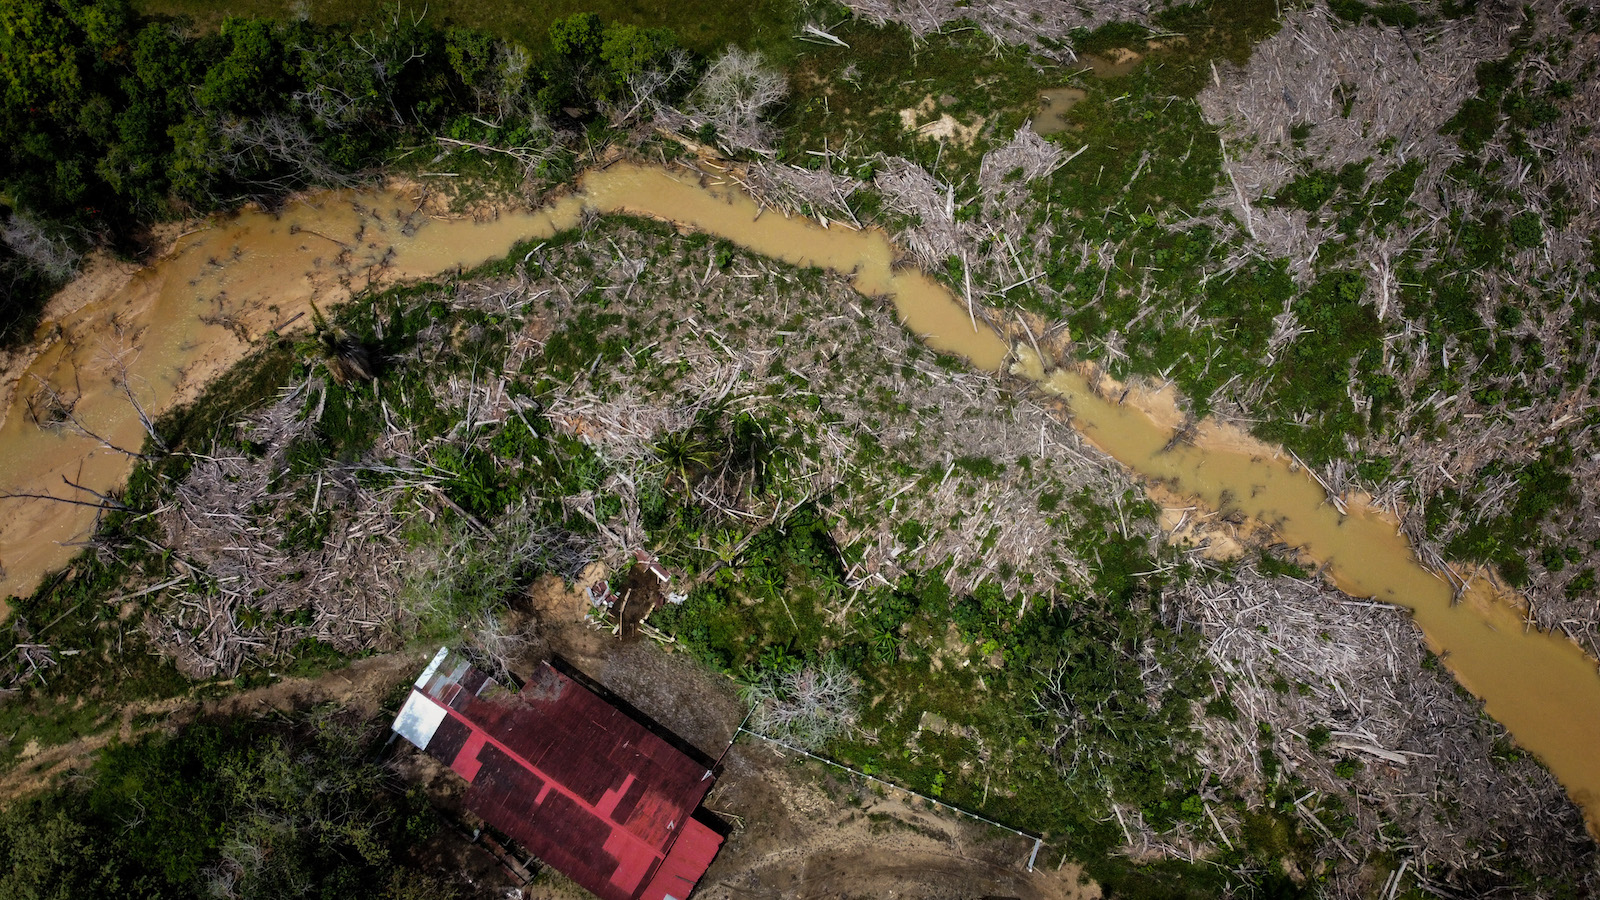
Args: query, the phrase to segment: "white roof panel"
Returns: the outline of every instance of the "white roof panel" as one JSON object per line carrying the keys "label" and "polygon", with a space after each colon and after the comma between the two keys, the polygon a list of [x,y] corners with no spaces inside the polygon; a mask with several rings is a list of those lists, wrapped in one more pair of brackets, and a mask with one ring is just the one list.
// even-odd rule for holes
{"label": "white roof panel", "polygon": [[434,656],[430,663],[414,682],[414,686],[419,690],[425,689],[429,680],[435,673],[450,653],[448,647],[441,647]]}
{"label": "white roof panel", "polygon": [[447,714],[446,709],[419,692],[414,691],[409,694],[391,729],[404,737],[420,749],[426,749],[436,730]]}

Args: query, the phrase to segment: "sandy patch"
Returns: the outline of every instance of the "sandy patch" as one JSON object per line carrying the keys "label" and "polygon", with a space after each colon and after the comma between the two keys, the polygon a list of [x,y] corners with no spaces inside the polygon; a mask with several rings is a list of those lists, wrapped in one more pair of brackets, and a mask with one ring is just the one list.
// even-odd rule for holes
{"label": "sandy patch", "polygon": [[926,138],[952,141],[961,146],[970,146],[977,137],[986,121],[984,116],[977,117],[971,124],[962,124],[948,113],[944,113],[936,120],[920,126],[916,130],[919,136]]}
{"label": "sandy patch", "polygon": [[1192,419],[1189,413],[1181,408],[1179,395],[1176,387],[1170,384],[1154,387],[1139,379],[1123,382],[1116,379],[1097,367],[1087,364],[1079,364],[1079,370],[1092,380],[1096,392],[1105,397],[1118,399],[1119,404],[1137,409],[1159,427],[1167,431],[1176,431],[1191,423]]}
{"label": "sandy patch", "polygon": [[1206,558],[1221,561],[1235,560],[1245,556],[1249,548],[1271,542],[1270,532],[1252,519],[1235,524],[1196,500],[1181,495],[1158,483],[1148,483],[1146,493],[1160,506],[1159,525],[1167,541],[1175,546],[1199,548],[1200,554]]}
{"label": "sandy patch", "polygon": [[937,101],[931,93],[926,95],[916,106],[899,110],[899,114],[903,129],[907,131],[915,131],[918,127],[920,119],[935,112],[937,108]]}
{"label": "sandy patch", "polygon": [[929,93],[915,106],[898,110],[903,129],[925,139],[952,141],[961,146],[970,146],[981,132],[986,122],[986,117],[980,116],[970,123],[963,123],[948,113],[943,113],[928,121],[923,121],[938,111],[939,102]]}

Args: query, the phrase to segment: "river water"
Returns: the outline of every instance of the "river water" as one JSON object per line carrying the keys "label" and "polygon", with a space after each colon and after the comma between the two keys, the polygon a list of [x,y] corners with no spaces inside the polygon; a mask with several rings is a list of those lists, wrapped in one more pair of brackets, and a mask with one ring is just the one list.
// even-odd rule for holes
{"label": "river water", "polygon": [[[146,438],[138,407],[152,417],[195,396],[206,383],[245,356],[253,340],[296,318],[304,326],[312,299],[331,305],[368,286],[427,276],[505,256],[516,241],[573,225],[582,207],[575,198],[535,213],[501,216],[490,222],[432,216],[407,192],[322,192],[290,204],[277,215],[250,209],[177,240],[175,247],[157,262],[45,323],[36,355],[7,374],[13,387],[0,424],[0,494],[43,493],[94,503],[94,496],[66,485],[63,479],[102,494],[123,484],[134,461],[106,444],[136,452]],[[40,500],[0,499],[0,598],[32,591],[45,574],[67,563],[93,531],[94,508]]]}
{"label": "river water", "polygon": [[[1454,603],[1452,585],[1420,564],[1393,521],[1357,504],[1339,514],[1316,482],[1280,453],[1249,446],[1207,422],[1194,440],[1171,447],[1173,423],[1101,397],[1076,371],[1046,368],[1038,357],[980,323],[965,303],[918,270],[894,267],[895,248],[881,231],[858,231],[767,211],[730,186],[650,167],[618,165],[587,174],[578,193],[535,213],[502,215],[487,223],[427,216],[405,192],[328,192],[292,205],[277,215],[248,211],[189,238],[156,264],[46,328],[56,335],[26,370],[0,428],[0,492],[51,490],[66,495],[61,477],[108,492],[126,478],[133,461],[70,425],[39,426],[40,383],[77,402],[73,412],[87,429],[119,446],[137,447],[143,427],[121,384],[128,384],[151,415],[194,396],[205,381],[243,356],[251,340],[306,309],[311,299],[335,303],[368,285],[422,277],[504,256],[516,241],[544,237],[576,224],[583,209],[649,215],[721,237],[784,262],[849,273],[862,294],[890,298],[904,324],[936,349],[962,356],[977,368],[997,373],[1010,361],[1011,371],[1066,401],[1085,437],[1138,474],[1218,510],[1241,513],[1269,525],[1281,539],[1318,562],[1341,591],[1406,607],[1461,684],[1485,702],[1487,711],[1548,766],[1584,811],[1592,832],[1600,831],[1600,678],[1595,665],[1571,640],[1525,628],[1522,616],[1480,578]],[[0,500],[0,595],[29,590],[50,570],[64,564],[93,526],[93,510],[58,503]]]}

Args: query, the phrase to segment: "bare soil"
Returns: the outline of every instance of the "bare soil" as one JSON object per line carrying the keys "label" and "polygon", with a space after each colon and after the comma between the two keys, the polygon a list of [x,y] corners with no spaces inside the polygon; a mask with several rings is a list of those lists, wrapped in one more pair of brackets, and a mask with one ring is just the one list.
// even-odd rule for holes
{"label": "bare soil", "polygon": [[1100,897],[1099,886],[1080,882],[1080,871],[1073,865],[1027,871],[1025,865],[1032,846],[1031,841],[929,811],[923,802],[907,794],[885,794],[866,789],[811,762],[798,762],[748,737],[729,754],[722,779],[706,804],[738,824],[696,895],[702,898],[871,898],[900,897],[933,900],[998,897],[1045,900]]}
{"label": "bare soil", "polygon": [[[1058,857],[1047,848],[1039,856],[1052,866],[1026,872],[1031,841],[933,811],[911,795],[874,789],[812,761],[794,759],[748,735],[729,745],[745,713],[732,681],[643,637],[626,640],[576,621],[550,627],[543,650],[514,667],[522,675],[546,654],[558,653],[641,711],[721,763],[720,779],[704,805],[733,827],[724,846],[694,895],[705,900],[748,898],[880,898],[1064,900],[1100,897],[1099,886],[1080,882],[1080,869],[1068,863],[1054,869]],[[421,784],[447,809],[460,783],[420,753],[403,746],[395,755],[403,774]],[[482,867],[490,852],[480,847],[475,862],[459,858],[484,896],[500,896],[515,883],[498,864]],[[554,900],[589,896],[569,881],[547,871],[522,889],[525,900]],[[455,837],[445,836],[430,851],[444,856]]]}

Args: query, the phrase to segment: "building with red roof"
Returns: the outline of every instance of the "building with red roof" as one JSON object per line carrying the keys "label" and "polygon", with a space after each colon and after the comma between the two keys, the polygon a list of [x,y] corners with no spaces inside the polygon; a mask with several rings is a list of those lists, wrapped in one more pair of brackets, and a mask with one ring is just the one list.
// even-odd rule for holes
{"label": "building with red roof", "polygon": [[417,680],[392,729],[470,782],[464,803],[476,815],[603,900],[686,900],[712,861],[724,839],[717,822],[699,806],[714,783],[713,763],[700,752],[650,723],[604,689],[563,663],[542,663],[520,692],[508,691],[444,647]]}

